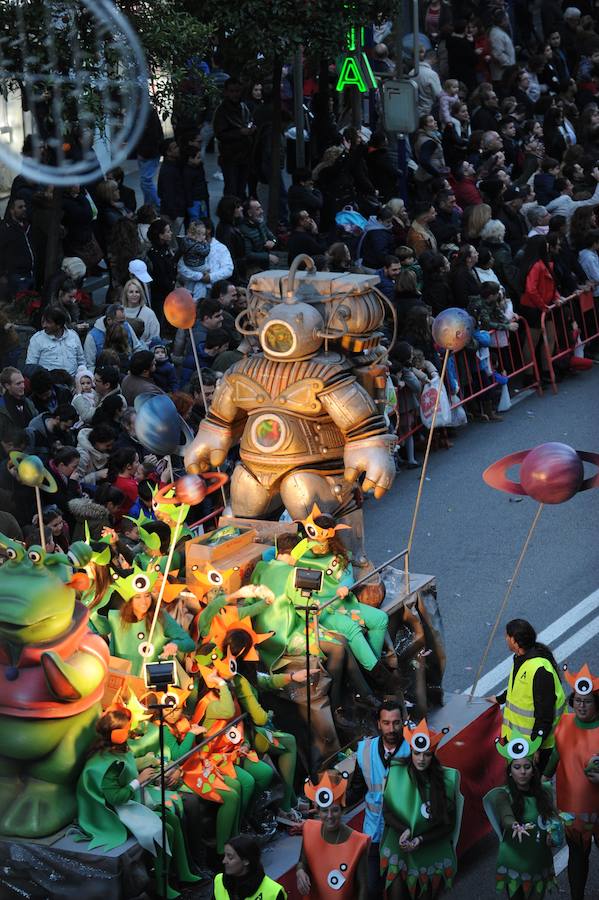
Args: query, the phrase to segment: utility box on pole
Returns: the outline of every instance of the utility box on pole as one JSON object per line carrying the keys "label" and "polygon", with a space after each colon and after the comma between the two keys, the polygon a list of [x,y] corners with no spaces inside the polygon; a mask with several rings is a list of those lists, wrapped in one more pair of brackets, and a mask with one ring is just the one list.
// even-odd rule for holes
{"label": "utility box on pole", "polygon": [[407,77],[403,77],[397,80],[385,80],[382,85],[384,124],[387,132],[399,134],[412,134],[418,129],[418,90],[416,82]]}

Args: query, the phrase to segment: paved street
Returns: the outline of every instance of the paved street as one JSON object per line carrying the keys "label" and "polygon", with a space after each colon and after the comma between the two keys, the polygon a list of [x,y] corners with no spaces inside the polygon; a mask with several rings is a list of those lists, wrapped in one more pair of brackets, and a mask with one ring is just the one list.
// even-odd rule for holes
{"label": "paved street", "polygon": [[[522,545],[537,508],[536,502],[491,490],[482,480],[481,473],[490,463],[510,453],[548,441],[562,441],[580,450],[599,450],[599,367],[590,373],[563,381],[558,395],[528,396],[511,409],[502,423],[472,424],[461,430],[452,449],[436,451],[430,459],[410,570],[436,575],[445,628],[447,651],[446,690],[463,692],[471,686],[483,650]],[[593,671],[599,671],[599,548],[599,491],[582,492],[566,504],[545,507],[484,669],[481,694],[497,693],[505,687],[508,653],[503,636],[503,623],[516,616],[529,619],[559,657],[577,670],[586,660]],[[406,545],[420,472],[403,470],[398,476],[391,493],[379,503],[368,501],[366,513],[367,546],[377,564]],[[489,840],[466,859],[451,897],[460,900],[494,897],[495,841]],[[587,897],[599,897],[599,854],[595,853]],[[569,897],[565,872],[559,878],[560,894]],[[566,856],[557,858],[558,870]],[[496,669],[505,660],[504,670]]]}

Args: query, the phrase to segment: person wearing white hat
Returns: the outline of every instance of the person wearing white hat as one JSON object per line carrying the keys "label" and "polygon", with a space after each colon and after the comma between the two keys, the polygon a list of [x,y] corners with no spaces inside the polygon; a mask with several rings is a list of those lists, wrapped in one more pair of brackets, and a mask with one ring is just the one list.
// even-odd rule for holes
{"label": "person wearing white hat", "polygon": [[150,294],[150,290],[147,286],[153,281],[153,279],[148,270],[147,265],[142,259],[134,259],[129,262],[128,269],[129,275],[134,278],[143,285],[146,304],[149,308],[151,299]]}

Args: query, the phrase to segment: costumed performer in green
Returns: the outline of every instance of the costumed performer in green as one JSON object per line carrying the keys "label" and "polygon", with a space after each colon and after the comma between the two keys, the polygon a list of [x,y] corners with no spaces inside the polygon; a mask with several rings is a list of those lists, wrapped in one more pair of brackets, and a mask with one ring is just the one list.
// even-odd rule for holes
{"label": "costumed performer in green", "polygon": [[[95,725],[98,737],[92,746],[77,785],[78,825],[89,840],[88,851],[100,847],[109,851],[123,844],[131,835],[156,858],[155,869],[157,884],[162,885],[162,823],[159,815],[143,804],[140,783],[156,774],[154,768],[146,768],[138,773],[136,761],[127,744],[132,719],[131,712],[124,706],[116,704],[106,710]],[[172,855],[179,881],[195,883],[201,879],[192,873],[189,866],[181,824],[174,810],[166,807],[167,861]],[[166,892],[169,899],[178,897],[180,893],[169,885]]]}
{"label": "costumed performer in green", "polygon": [[556,886],[553,862],[552,847],[563,841],[563,827],[554,808],[551,784],[542,784],[540,771],[535,761],[544,737],[540,732],[534,740],[520,734],[513,728],[510,740],[505,744],[499,739],[496,744],[497,751],[508,760],[506,784],[493,789],[482,798],[485,811],[500,841],[497,863],[496,886],[498,892],[505,891],[511,900],[522,900],[529,897],[542,900],[548,888]]}
{"label": "costumed performer in green", "polygon": [[386,879],[387,897],[391,900],[409,898],[436,899],[445,888],[451,888],[457,869],[456,848],[460,830],[463,805],[458,771],[441,765],[434,753],[447,730],[438,733],[431,730],[424,719],[414,728],[405,725],[403,735],[411,750],[410,757],[392,759],[384,792],[383,811],[385,826],[380,844],[381,870]]}
{"label": "costumed performer in green", "polygon": [[130,575],[113,578],[113,591],[118,592],[124,601],[121,610],[110,610],[106,618],[98,617],[96,621],[96,627],[99,633],[109,637],[109,646],[111,655],[131,661],[131,674],[137,676],[143,675],[143,664],[182,653],[188,653],[195,649],[195,642],[167,612],[160,610],[150,646],[148,642],[156,601],[152,593],[158,577],[158,572],[145,572],[135,567]]}

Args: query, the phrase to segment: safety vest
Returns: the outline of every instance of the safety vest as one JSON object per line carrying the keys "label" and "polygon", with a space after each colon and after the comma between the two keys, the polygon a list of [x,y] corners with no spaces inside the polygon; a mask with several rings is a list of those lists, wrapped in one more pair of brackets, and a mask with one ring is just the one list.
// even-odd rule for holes
{"label": "safety vest", "polygon": [[503,717],[502,736],[509,740],[514,729],[530,739],[534,725],[535,717],[533,691],[533,683],[536,672],[542,668],[549,672],[553,676],[555,696],[554,718],[551,732],[543,741],[541,748],[552,748],[555,744],[554,732],[564,710],[565,706],[565,697],[561,683],[557,674],[548,660],[542,657],[535,657],[524,662],[515,676],[511,672],[507,690],[507,694]]}
{"label": "safety vest", "polygon": [[[244,899],[247,900],[276,900],[281,895],[282,900],[286,900],[287,895],[282,886],[269,877],[265,875],[256,892]],[[215,900],[230,900],[230,896],[223,883],[223,877],[222,873],[216,876],[213,887]]]}
{"label": "safety vest", "polygon": [[[363,828],[363,832],[369,836],[373,843],[380,843],[384,827],[383,810],[383,796],[389,769],[384,765],[379,752],[379,745],[380,737],[369,737],[359,742],[357,750],[357,760],[364,777],[367,789],[365,800],[365,810]],[[409,755],[410,751],[408,744],[404,740],[393,758],[401,758]]]}

